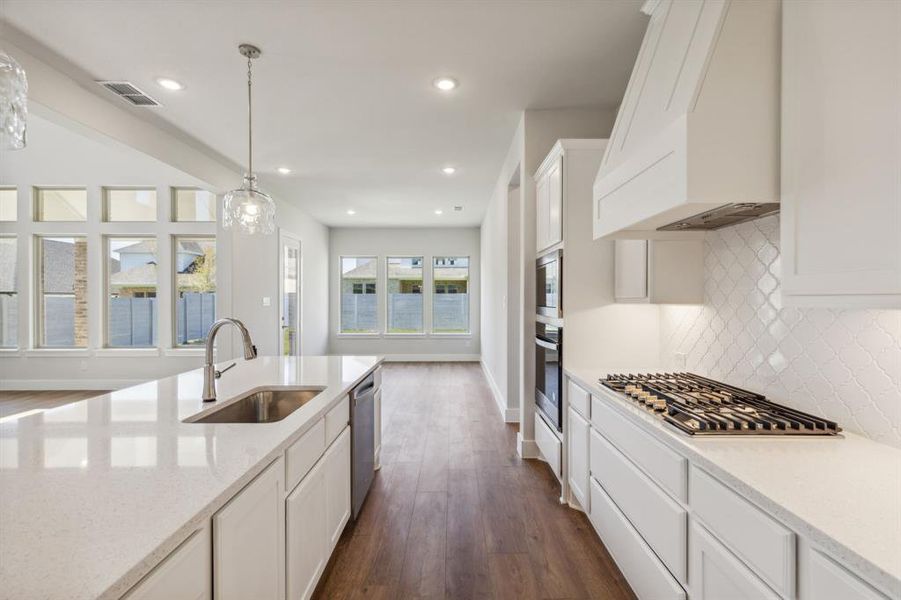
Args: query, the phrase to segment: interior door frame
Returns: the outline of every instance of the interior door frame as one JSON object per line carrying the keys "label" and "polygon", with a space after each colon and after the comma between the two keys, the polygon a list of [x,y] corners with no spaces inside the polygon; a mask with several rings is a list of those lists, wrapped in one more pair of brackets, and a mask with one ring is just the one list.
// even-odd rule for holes
{"label": "interior door frame", "polygon": [[277,327],[278,351],[278,356],[284,356],[283,351],[282,329],[285,317],[283,299],[285,292],[284,278],[285,256],[284,250],[287,244],[296,245],[298,252],[298,275],[296,309],[297,320],[296,357],[302,354],[301,334],[303,323],[302,315],[303,273],[303,259],[302,239],[297,235],[279,228],[278,243],[278,284],[279,288],[278,297],[279,310]]}

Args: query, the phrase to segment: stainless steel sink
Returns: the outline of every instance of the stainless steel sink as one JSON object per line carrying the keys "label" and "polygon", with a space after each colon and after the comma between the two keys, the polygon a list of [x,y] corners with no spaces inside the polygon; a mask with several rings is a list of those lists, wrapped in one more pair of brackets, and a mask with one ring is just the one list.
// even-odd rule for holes
{"label": "stainless steel sink", "polygon": [[188,418],[187,422],[206,423],[268,423],[280,421],[321,393],[323,389],[308,389],[300,390],[278,389],[256,391],[228,404],[221,408],[197,418]]}

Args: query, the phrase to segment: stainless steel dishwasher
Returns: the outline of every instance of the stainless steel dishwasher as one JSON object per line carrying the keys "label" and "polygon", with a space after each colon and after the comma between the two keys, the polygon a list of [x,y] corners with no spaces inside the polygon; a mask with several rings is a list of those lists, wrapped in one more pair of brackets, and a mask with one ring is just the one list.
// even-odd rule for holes
{"label": "stainless steel dishwasher", "polygon": [[369,374],[350,394],[352,440],[352,515],[355,520],[360,511],[374,477],[375,467],[374,460],[375,394],[376,390],[374,374]]}

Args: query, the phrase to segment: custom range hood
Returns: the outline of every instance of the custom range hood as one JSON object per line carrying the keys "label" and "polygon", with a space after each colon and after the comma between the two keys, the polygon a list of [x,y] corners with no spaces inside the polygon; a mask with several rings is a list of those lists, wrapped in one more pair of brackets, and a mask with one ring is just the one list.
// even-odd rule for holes
{"label": "custom range hood", "polygon": [[715,229],[777,212],[779,207],[780,91],[780,3],[776,0],[735,1],[723,0],[683,1],[651,0],[641,8],[651,18],[594,185],[594,238],[654,238],[678,236],[677,232]]}

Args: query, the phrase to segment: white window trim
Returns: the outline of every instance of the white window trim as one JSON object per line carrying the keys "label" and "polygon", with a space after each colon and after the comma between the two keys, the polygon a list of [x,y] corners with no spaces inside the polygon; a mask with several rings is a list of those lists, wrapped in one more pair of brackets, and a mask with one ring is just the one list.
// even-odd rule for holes
{"label": "white window trim", "polygon": [[[19,303],[18,347],[0,349],[1,356],[90,357],[99,351],[128,352],[127,356],[134,356],[133,350],[156,352],[171,356],[203,355],[203,348],[184,347],[172,348],[175,334],[166,334],[172,329],[174,301],[163,300],[173,297],[174,276],[170,279],[174,266],[165,241],[173,236],[217,239],[217,221],[173,221],[170,215],[175,202],[159,201],[163,198],[175,198],[172,190],[191,187],[166,185],[146,186],[133,186],[134,189],[157,189],[157,222],[103,222],[103,183],[44,185],[34,182],[11,182],[3,187],[17,189],[17,220],[0,222],[0,235],[17,236],[17,272],[26,275],[18,279],[16,291]],[[106,309],[104,272],[106,268],[103,241],[103,236],[120,237],[155,237],[158,242],[157,256],[159,261],[157,295],[160,300],[157,304],[159,333],[156,346],[149,348],[105,348]],[[37,242],[39,237],[83,237],[87,239],[88,265],[88,347],[74,348],[41,347],[38,322],[40,294]],[[36,189],[85,189],[87,193],[87,221],[36,221]],[[111,190],[133,187],[110,185]]]}
{"label": "white window trim", "polygon": [[[379,266],[380,256],[376,255],[360,254],[343,254],[338,257],[337,266],[338,279],[337,292],[337,305],[335,309],[337,313],[337,331],[336,336],[344,338],[376,338],[382,336],[383,325],[381,322],[381,312],[378,307],[383,301],[383,296],[380,292],[381,287],[379,283],[381,279]],[[371,259],[376,261],[376,301],[377,307],[376,311],[377,321],[375,331],[361,332],[346,332],[343,330],[342,311],[343,261],[345,258],[362,259]]]}
{"label": "white window trim", "polygon": [[[398,253],[385,255],[384,282],[384,318],[383,335],[387,338],[409,338],[426,337],[428,333],[430,325],[429,318],[427,315],[429,301],[426,300],[426,290],[430,284],[427,280],[427,271],[424,266],[427,256],[418,254],[404,254]],[[392,332],[388,330],[390,320],[388,303],[389,295],[387,288],[389,284],[390,280],[388,273],[390,259],[408,259],[421,258],[423,263],[422,270],[422,290],[420,294],[422,297],[421,301],[422,309],[422,330],[414,332]]]}

